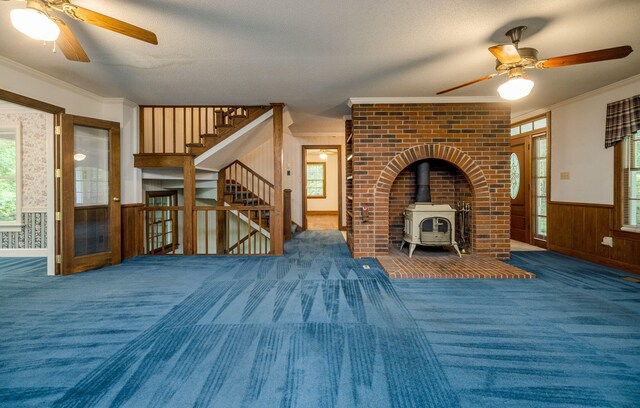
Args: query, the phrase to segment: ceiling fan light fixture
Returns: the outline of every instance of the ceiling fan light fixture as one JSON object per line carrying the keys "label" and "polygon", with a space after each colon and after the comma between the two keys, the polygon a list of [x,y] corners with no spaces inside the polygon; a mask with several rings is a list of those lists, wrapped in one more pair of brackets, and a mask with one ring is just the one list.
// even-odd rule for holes
{"label": "ceiling fan light fixture", "polygon": [[13,26],[19,31],[28,36],[34,39],[42,41],[55,41],[58,37],[60,33],[60,28],[44,13],[33,8],[28,7],[23,9],[15,9],[11,10],[10,15]]}
{"label": "ceiling fan light fixture", "polygon": [[498,92],[501,98],[508,100],[517,100],[529,95],[534,85],[534,82],[528,79],[524,78],[520,76],[516,76],[509,79],[509,80],[498,87]]}

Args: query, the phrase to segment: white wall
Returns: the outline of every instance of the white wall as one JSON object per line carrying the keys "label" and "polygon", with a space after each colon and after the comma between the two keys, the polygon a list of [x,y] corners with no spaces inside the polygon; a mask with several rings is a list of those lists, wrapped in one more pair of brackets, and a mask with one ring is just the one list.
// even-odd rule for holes
{"label": "white wall", "polygon": [[325,162],[326,174],[326,198],[322,199],[314,198],[307,198],[307,211],[338,211],[338,207],[339,203],[338,198],[339,177],[338,172],[338,158],[337,154],[328,154],[326,161],[322,160],[319,156],[319,152],[308,151],[306,161],[309,162]]}
{"label": "white wall", "polygon": [[[640,94],[640,76],[636,76],[548,107],[514,118],[513,121],[519,121],[551,110],[551,201],[602,204],[613,205],[613,148],[604,149],[604,141],[607,104],[616,101]],[[560,180],[560,172],[569,172],[569,180]]]}
{"label": "white wall", "polygon": [[121,126],[121,200],[122,204],[141,202],[141,174],[139,170],[133,168],[133,154],[138,152],[138,106],[132,102],[121,98],[105,98],[12,61],[0,56],[0,88],[12,92],[61,107],[69,114],[119,122]]}
{"label": "white wall", "polygon": [[[343,176],[345,172],[345,165],[346,161],[344,143],[344,135],[328,135],[324,134],[299,136],[295,136],[285,127],[283,140],[284,144],[283,181],[284,188],[292,189],[292,221],[302,226],[302,145],[342,145],[342,158]],[[267,179],[273,182],[273,142],[269,140],[247,154],[238,159]],[[343,199],[342,219],[346,221],[346,199]],[[343,191],[342,196],[346,198],[346,183],[343,182]]]}

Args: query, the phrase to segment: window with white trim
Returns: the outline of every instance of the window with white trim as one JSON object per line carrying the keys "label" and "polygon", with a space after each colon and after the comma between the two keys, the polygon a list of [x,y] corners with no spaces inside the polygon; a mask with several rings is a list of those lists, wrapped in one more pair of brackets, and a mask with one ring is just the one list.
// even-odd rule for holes
{"label": "window with white trim", "polygon": [[622,204],[622,229],[636,232],[640,232],[640,131],[633,135],[625,138],[620,144],[622,145],[622,158],[621,162],[622,166],[621,180]]}
{"label": "window with white trim", "polygon": [[21,222],[21,128],[19,124],[0,124],[0,229],[7,229],[20,226]]}

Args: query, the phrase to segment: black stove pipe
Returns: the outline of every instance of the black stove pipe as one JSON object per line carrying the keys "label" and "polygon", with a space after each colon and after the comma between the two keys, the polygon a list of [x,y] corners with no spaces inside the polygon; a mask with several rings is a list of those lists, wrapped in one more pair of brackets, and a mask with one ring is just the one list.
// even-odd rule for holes
{"label": "black stove pipe", "polygon": [[426,161],[419,162],[416,167],[416,183],[417,185],[416,202],[431,202],[429,174],[430,165],[428,161],[424,160]]}

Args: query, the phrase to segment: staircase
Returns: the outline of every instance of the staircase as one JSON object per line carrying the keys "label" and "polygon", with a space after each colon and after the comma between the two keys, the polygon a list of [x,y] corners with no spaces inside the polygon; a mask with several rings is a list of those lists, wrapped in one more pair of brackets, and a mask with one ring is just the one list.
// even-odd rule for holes
{"label": "staircase", "polygon": [[[265,179],[250,168],[238,160],[236,160],[219,172],[219,179],[224,180],[224,192],[222,195],[222,202],[231,206],[255,207],[260,206],[271,206],[274,194],[274,187],[272,183]],[[250,211],[250,219],[265,228],[269,228],[270,211],[266,211],[259,214],[255,211]]]}
{"label": "staircase", "polygon": [[[253,255],[282,254],[283,226],[273,229],[274,225],[282,224],[282,198],[278,198],[273,184],[245,165],[237,160],[225,166],[229,153],[239,155],[238,145],[248,147],[247,143],[257,142],[264,137],[271,137],[263,123],[273,117],[273,137],[282,140],[282,104],[266,106],[141,106],[140,111],[140,153],[134,156],[134,166],[146,171],[161,168],[179,173],[174,182],[183,182],[182,189],[176,184],[171,185],[182,192],[184,205],[171,207],[182,225],[170,226],[182,230],[180,249],[184,249],[183,254]],[[142,211],[143,215],[161,211],[160,207],[145,207]],[[216,175],[206,181],[197,176],[203,172],[212,172]],[[264,136],[254,137],[257,125]],[[162,180],[167,186],[167,178]],[[271,245],[275,238],[275,248]]]}
{"label": "staircase", "polygon": [[[263,114],[271,110],[272,106],[192,106],[174,107],[140,106],[140,154],[135,156],[154,155],[185,155],[198,156],[218,144],[244,127]],[[141,167],[146,167],[141,163]]]}
{"label": "staircase", "polygon": [[271,109],[271,106],[258,106],[256,107],[237,107],[221,108],[216,117],[216,122],[214,126],[215,132],[211,133],[206,133],[200,134],[200,141],[186,144],[189,153],[197,156],[205,152],[215,146]]}

